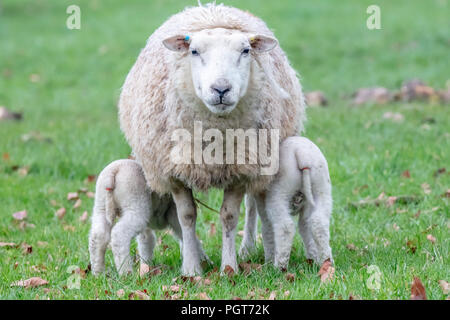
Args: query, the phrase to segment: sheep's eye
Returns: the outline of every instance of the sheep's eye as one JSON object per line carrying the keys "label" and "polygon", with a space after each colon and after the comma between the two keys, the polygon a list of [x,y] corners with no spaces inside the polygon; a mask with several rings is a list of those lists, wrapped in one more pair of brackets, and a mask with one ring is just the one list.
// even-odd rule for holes
{"label": "sheep's eye", "polygon": [[248,54],[250,50],[249,48],[245,48],[244,50],[243,48],[242,54]]}
{"label": "sheep's eye", "polygon": [[200,55],[199,54],[197,50],[193,50],[191,51],[192,55],[196,56]]}

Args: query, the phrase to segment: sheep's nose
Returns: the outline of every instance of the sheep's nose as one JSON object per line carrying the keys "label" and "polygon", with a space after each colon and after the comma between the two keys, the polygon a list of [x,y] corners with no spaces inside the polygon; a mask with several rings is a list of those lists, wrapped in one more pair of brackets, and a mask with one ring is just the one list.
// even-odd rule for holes
{"label": "sheep's nose", "polygon": [[225,79],[218,79],[212,86],[211,84],[211,89],[213,92],[217,92],[221,98],[228,92],[230,91],[232,87],[230,83]]}

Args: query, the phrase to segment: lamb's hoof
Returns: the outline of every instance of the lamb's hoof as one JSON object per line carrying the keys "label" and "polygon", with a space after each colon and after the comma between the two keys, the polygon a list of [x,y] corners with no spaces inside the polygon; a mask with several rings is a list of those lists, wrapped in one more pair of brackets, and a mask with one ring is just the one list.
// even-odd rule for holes
{"label": "lamb's hoof", "polygon": [[288,261],[281,261],[277,260],[276,262],[275,260],[274,266],[283,272],[287,271],[288,263]]}

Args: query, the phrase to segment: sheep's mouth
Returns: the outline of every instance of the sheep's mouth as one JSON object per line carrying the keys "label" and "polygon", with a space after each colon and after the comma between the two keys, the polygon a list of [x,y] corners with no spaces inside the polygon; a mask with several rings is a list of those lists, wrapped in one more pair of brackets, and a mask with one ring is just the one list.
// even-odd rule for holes
{"label": "sheep's mouth", "polygon": [[223,103],[207,104],[208,109],[213,113],[217,115],[226,115],[232,112],[234,109],[236,105],[235,103],[227,103],[221,102]]}

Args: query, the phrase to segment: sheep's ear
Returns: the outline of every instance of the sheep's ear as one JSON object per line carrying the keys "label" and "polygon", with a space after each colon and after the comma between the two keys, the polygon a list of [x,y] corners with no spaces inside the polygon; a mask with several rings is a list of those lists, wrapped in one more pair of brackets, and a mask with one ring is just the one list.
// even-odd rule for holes
{"label": "sheep's ear", "polygon": [[249,41],[251,46],[257,53],[270,51],[271,50],[278,44],[278,41],[274,38],[262,35],[253,35],[249,37]]}
{"label": "sheep's ear", "polygon": [[178,52],[182,52],[188,50],[189,48],[190,41],[190,37],[186,35],[177,35],[168,38],[162,41],[163,45],[170,50]]}

